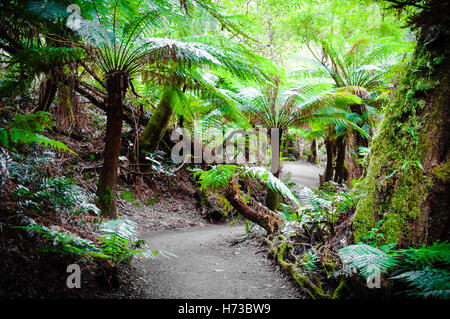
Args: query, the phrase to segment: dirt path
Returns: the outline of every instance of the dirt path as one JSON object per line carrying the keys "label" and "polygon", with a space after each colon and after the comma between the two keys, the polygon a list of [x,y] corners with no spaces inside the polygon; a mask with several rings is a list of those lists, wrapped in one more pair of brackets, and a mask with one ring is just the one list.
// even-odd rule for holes
{"label": "dirt path", "polygon": [[144,269],[148,279],[148,289],[147,294],[149,298],[182,298],[205,299],[209,298],[222,299],[268,298],[272,299],[299,298],[298,292],[293,282],[282,273],[271,261],[267,259],[265,250],[261,251],[254,241],[246,241],[232,246],[232,240],[242,238],[245,234],[244,226],[213,225],[204,227],[194,227],[187,230],[147,234],[144,238],[153,247],[175,254],[176,257],[164,257],[162,253],[155,259],[146,261]]}
{"label": "dirt path", "polygon": [[[269,299],[302,298],[293,281],[282,272],[278,266],[268,259],[266,249],[259,247],[257,240],[249,240],[233,245],[233,240],[245,237],[245,226],[215,225],[192,227],[187,229],[152,232],[147,232],[142,236],[152,248],[162,251],[157,258],[143,261],[143,270],[146,283],[145,294],[148,298],[184,298],[203,299],[207,298],[222,299],[243,299],[248,298]],[[283,168],[283,176],[291,175],[291,181],[295,182],[299,188],[305,185],[309,187],[319,187],[319,174],[323,170],[317,166],[304,162],[285,162]],[[165,256],[164,252],[168,252],[173,255]]]}
{"label": "dirt path", "polygon": [[319,188],[319,174],[323,174],[324,168],[318,165],[315,165],[305,161],[284,161],[282,168],[282,177],[290,176],[292,182],[296,183],[296,188],[301,188],[304,186],[311,188]]}

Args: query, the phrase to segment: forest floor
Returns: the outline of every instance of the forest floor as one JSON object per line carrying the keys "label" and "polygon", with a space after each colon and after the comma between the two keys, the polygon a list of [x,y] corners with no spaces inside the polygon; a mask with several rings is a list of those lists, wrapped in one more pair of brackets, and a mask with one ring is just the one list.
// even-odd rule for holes
{"label": "forest floor", "polygon": [[[213,298],[217,299],[228,298],[267,298],[272,299],[303,298],[293,280],[274,262],[267,258],[268,250],[257,238],[265,232],[261,230],[253,230],[250,236],[246,236],[244,225],[211,225],[200,219],[200,214],[195,212],[195,207],[189,207],[190,203],[172,202],[170,206],[154,207],[150,216],[144,210],[140,214],[149,218],[150,225],[143,225],[141,220],[142,237],[152,248],[161,251],[155,259],[138,260],[136,266],[139,273],[141,296],[147,298]],[[323,172],[319,166],[303,162],[284,162],[284,176],[289,176],[299,189],[303,185],[310,187],[318,187],[319,174]],[[145,231],[157,222],[161,220],[159,231]]]}

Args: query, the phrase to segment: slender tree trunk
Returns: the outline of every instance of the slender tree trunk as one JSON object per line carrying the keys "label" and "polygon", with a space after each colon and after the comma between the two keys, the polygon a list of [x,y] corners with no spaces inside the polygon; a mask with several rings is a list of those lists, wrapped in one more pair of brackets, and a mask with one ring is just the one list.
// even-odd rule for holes
{"label": "slender tree trunk", "polygon": [[325,142],[327,159],[325,172],[324,181],[325,182],[331,181],[333,178],[333,162],[335,150],[335,142],[333,141],[331,136],[330,135],[326,138]]}
{"label": "slender tree trunk", "polygon": [[[272,174],[276,177],[279,178],[279,177],[281,173],[281,161],[280,150],[282,138],[283,130],[279,128],[278,142],[279,147],[272,148],[272,165],[275,165],[276,170],[272,168],[272,171],[276,171]],[[268,188],[265,203],[268,208],[273,211],[277,210],[280,204],[281,199],[279,194],[275,191],[271,190],[273,189]],[[279,152],[277,154],[273,153],[275,152]]]}
{"label": "slender tree trunk", "polygon": [[317,139],[314,138],[311,143],[310,153],[311,153],[309,157],[308,156],[308,160],[310,163],[317,164]]}
{"label": "slender tree trunk", "polygon": [[345,183],[344,179],[345,173],[345,149],[346,151],[345,145],[344,136],[341,136],[337,138],[337,152],[335,169],[334,182],[341,184]]}
{"label": "slender tree trunk", "polygon": [[[345,146],[346,148],[345,161],[347,169],[347,180],[350,184],[352,180],[361,178],[363,171],[363,167],[357,160],[360,159],[359,152],[359,146],[367,147],[368,143],[367,139],[363,138],[360,133],[355,130],[347,130],[346,135]],[[363,115],[362,105],[350,105],[350,108],[353,113],[357,113],[359,116]]]}
{"label": "slender tree trunk", "polygon": [[101,215],[106,218],[117,219],[118,215],[116,207],[116,200],[115,195],[118,172],[118,158],[120,153],[123,112],[123,101],[128,85],[129,78],[127,74],[118,72],[109,75],[106,82],[108,94],[107,97],[107,125],[105,139],[105,147],[103,155],[104,162],[101,171],[97,188],[98,205],[101,210]]}
{"label": "slender tree trunk", "polygon": [[378,221],[382,221],[379,232],[384,234],[384,242],[397,242],[400,247],[413,246],[417,247],[438,240],[450,240],[450,220],[449,216],[450,206],[448,195],[450,191],[450,156],[449,152],[450,136],[450,7],[439,1],[429,1],[428,5],[429,9],[423,9],[415,21],[421,26],[420,35],[413,57],[397,87],[393,102],[387,110],[378,134],[373,140],[367,172],[360,185],[360,192],[366,194],[358,202],[353,223],[355,241],[359,242]]}
{"label": "slender tree trunk", "polygon": [[72,107],[72,102],[70,88],[66,85],[61,82],[58,86],[58,102],[54,111],[54,118],[58,131],[60,132],[69,128],[74,122],[74,113]]}
{"label": "slender tree trunk", "polygon": [[167,129],[173,114],[173,110],[171,104],[172,95],[176,93],[172,87],[165,87],[160,101],[157,107],[149,121],[140,139],[141,153],[145,151],[153,153],[155,152]]}

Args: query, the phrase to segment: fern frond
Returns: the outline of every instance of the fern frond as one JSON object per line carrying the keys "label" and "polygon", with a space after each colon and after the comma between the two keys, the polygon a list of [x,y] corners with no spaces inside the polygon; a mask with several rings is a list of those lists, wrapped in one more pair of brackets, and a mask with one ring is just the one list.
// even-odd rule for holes
{"label": "fern frond", "polygon": [[114,235],[128,240],[132,240],[136,238],[137,227],[136,223],[131,220],[127,219],[115,219],[117,220],[112,220],[104,222],[99,225],[99,230],[107,235]]}
{"label": "fern frond", "polygon": [[101,257],[106,258],[107,256],[103,254],[99,246],[87,239],[85,239],[65,231],[58,231],[45,226],[37,225],[32,226],[15,226],[15,228],[25,229],[36,233],[40,235],[50,243],[44,250],[61,252],[65,253],[74,254],[80,257]]}
{"label": "fern frond", "polygon": [[402,273],[398,275],[389,278],[403,281],[409,284],[413,289],[406,292],[408,295],[417,296],[441,298],[447,299],[450,298],[450,271],[447,269],[439,269],[428,266],[421,270],[411,271]]}
{"label": "fern frond", "polygon": [[406,262],[412,267],[421,267],[430,266],[442,263],[446,264],[450,264],[450,243],[446,241],[442,242],[438,241],[429,246],[423,246],[420,248],[410,248],[399,251],[403,256],[405,262]]}
{"label": "fern frond", "polygon": [[63,143],[46,137],[37,132],[43,132],[45,129],[50,127],[51,121],[51,115],[46,112],[37,112],[33,114],[16,114],[14,120],[9,123],[9,128],[0,128],[0,145],[13,150],[17,146],[23,144],[31,144],[36,143],[40,145],[49,146],[53,149],[58,149],[61,151],[67,151],[77,155],[74,151],[69,148]]}
{"label": "fern frond", "polygon": [[349,245],[339,250],[339,255],[345,265],[346,264],[355,267],[366,280],[375,275],[380,275],[386,273],[398,265],[398,260],[393,256],[388,254],[382,250],[366,244],[359,244],[357,245]]}
{"label": "fern frond", "polygon": [[253,178],[257,178],[264,182],[269,188],[277,192],[284,197],[290,200],[298,206],[296,207],[301,207],[301,204],[295,196],[287,186],[279,179],[273,175],[270,171],[265,168],[261,167],[246,167],[243,173],[245,175],[247,175]]}
{"label": "fern frond", "polygon": [[14,150],[15,147],[22,144],[31,144],[36,143],[40,145],[44,145],[46,147],[50,146],[53,149],[57,149],[61,151],[67,151],[76,155],[78,155],[63,143],[46,137],[37,133],[22,129],[18,128],[4,129],[0,127],[0,144],[6,148]]}

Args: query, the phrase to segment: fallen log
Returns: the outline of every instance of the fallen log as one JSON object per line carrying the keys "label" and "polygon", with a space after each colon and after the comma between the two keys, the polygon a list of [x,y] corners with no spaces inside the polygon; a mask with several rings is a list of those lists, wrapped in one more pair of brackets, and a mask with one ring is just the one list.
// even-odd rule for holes
{"label": "fallen log", "polygon": [[283,221],[279,215],[266,207],[254,201],[255,208],[250,207],[242,198],[240,194],[239,184],[236,178],[232,178],[230,181],[230,185],[226,188],[225,193],[225,197],[230,203],[238,212],[240,214],[249,220],[256,223],[263,228],[270,234],[277,233],[281,230],[281,226],[283,223]]}

